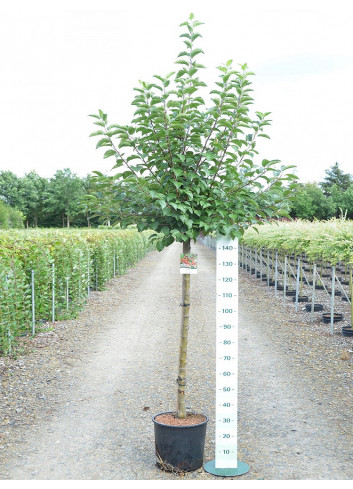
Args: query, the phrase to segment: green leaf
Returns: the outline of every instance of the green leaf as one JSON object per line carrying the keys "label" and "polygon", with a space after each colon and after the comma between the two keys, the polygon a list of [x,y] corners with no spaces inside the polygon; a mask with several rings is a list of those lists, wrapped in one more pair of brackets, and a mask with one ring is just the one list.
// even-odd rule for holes
{"label": "green leaf", "polygon": [[193,50],[192,50],[190,54],[191,59],[192,58],[199,54],[203,53],[204,55],[204,51],[202,49],[198,48]]}
{"label": "green leaf", "polygon": [[178,177],[184,173],[182,169],[178,168],[174,168],[173,166],[172,171],[176,176],[177,177]]}
{"label": "green leaf", "polygon": [[157,201],[163,210],[167,205],[167,204],[163,199],[162,201],[161,199]]}
{"label": "green leaf", "polygon": [[103,158],[105,159],[116,154],[116,151],[114,150],[107,150],[104,154]]}
{"label": "green leaf", "polygon": [[111,139],[105,138],[100,140],[99,140],[96,146],[96,148],[98,148],[104,146],[112,146],[112,144],[110,140]]}

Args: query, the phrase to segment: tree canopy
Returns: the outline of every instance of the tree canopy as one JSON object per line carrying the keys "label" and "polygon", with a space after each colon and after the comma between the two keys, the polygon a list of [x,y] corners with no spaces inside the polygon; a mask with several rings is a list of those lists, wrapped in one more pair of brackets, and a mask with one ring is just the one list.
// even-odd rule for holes
{"label": "tree canopy", "polygon": [[339,168],[339,164],[337,162],[331,167],[325,171],[326,176],[323,181],[320,185],[325,195],[330,195],[332,189],[335,185],[339,191],[344,192],[353,184],[353,180],[352,175],[345,173]]}
{"label": "tree canopy", "polygon": [[92,116],[100,129],[90,135],[100,137],[96,147],[105,149],[104,158],[113,157],[115,161],[113,168],[119,171],[114,175],[117,216],[124,227],[135,222],[140,230],[151,228],[164,236],[159,242],[159,250],[175,241],[184,242],[215,232],[233,237],[239,236],[248,225],[276,216],[283,202],[292,194],[296,176],[288,172],[291,166],[281,165],[279,160],[257,159],[256,143],[259,137],[269,138],[264,129],[270,124],[269,113],[256,112],[251,116],[249,106],[253,103],[250,78],[252,74],[245,64],[235,69],[231,60],[218,67],[219,76],[214,88],[209,92],[210,100],[205,101],[203,97],[206,85],[200,78],[200,71],[205,67],[197,60],[203,52],[196,44],[201,35],[196,29],[202,24],[191,14],[189,20],[180,25],[185,29],[181,35],[185,48],[179,53],[177,62],[179,69],[164,76],[156,75],[152,83],[141,82],[132,103],[137,109],[130,125],[110,124],[106,113],[101,110]]}

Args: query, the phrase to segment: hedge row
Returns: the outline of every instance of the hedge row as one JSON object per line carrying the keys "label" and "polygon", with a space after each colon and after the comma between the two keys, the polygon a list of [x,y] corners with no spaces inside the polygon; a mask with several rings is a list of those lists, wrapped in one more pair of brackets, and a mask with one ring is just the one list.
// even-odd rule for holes
{"label": "hedge row", "polygon": [[251,228],[247,230],[241,240],[244,244],[257,249],[261,248],[280,251],[295,255],[305,255],[310,261],[323,260],[331,264],[343,263],[347,265],[353,265],[353,221],[349,221],[337,219],[333,219],[329,221],[323,221],[309,222],[305,221],[285,222],[261,225],[257,227],[257,230]]}
{"label": "hedge row", "polygon": [[91,290],[103,290],[107,282],[115,276],[125,273],[128,268],[146,255],[154,246],[149,239],[151,233],[147,231],[140,233],[135,230],[52,230],[0,231],[0,353],[9,353],[16,337],[34,330],[35,323],[74,318],[84,306]]}

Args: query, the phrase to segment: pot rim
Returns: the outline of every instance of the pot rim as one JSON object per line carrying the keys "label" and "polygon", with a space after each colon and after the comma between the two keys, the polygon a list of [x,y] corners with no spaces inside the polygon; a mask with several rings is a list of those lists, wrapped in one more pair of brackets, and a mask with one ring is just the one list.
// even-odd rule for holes
{"label": "pot rim", "polygon": [[160,415],[167,414],[175,414],[175,411],[170,411],[168,412],[162,412],[158,413],[152,417],[152,421],[156,424],[160,426],[164,426],[170,428],[183,429],[201,426],[207,423],[209,419],[206,415],[202,413],[198,413],[191,411],[187,412],[187,414],[200,414],[206,418],[203,422],[197,424],[189,425],[170,425],[158,422],[155,418]]}

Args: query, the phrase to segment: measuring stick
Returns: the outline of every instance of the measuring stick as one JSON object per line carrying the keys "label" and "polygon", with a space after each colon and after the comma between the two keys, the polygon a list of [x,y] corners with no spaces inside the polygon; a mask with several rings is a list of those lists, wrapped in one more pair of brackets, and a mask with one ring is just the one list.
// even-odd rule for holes
{"label": "measuring stick", "polygon": [[204,468],[208,472],[216,475],[229,476],[240,475],[248,472],[250,466],[237,460],[237,420],[238,398],[237,394],[238,388],[238,239],[232,240],[223,237],[217,238],[216,257],[217,272],[216,277],[216,389],[215,455],[215,460],[205,464]]}

